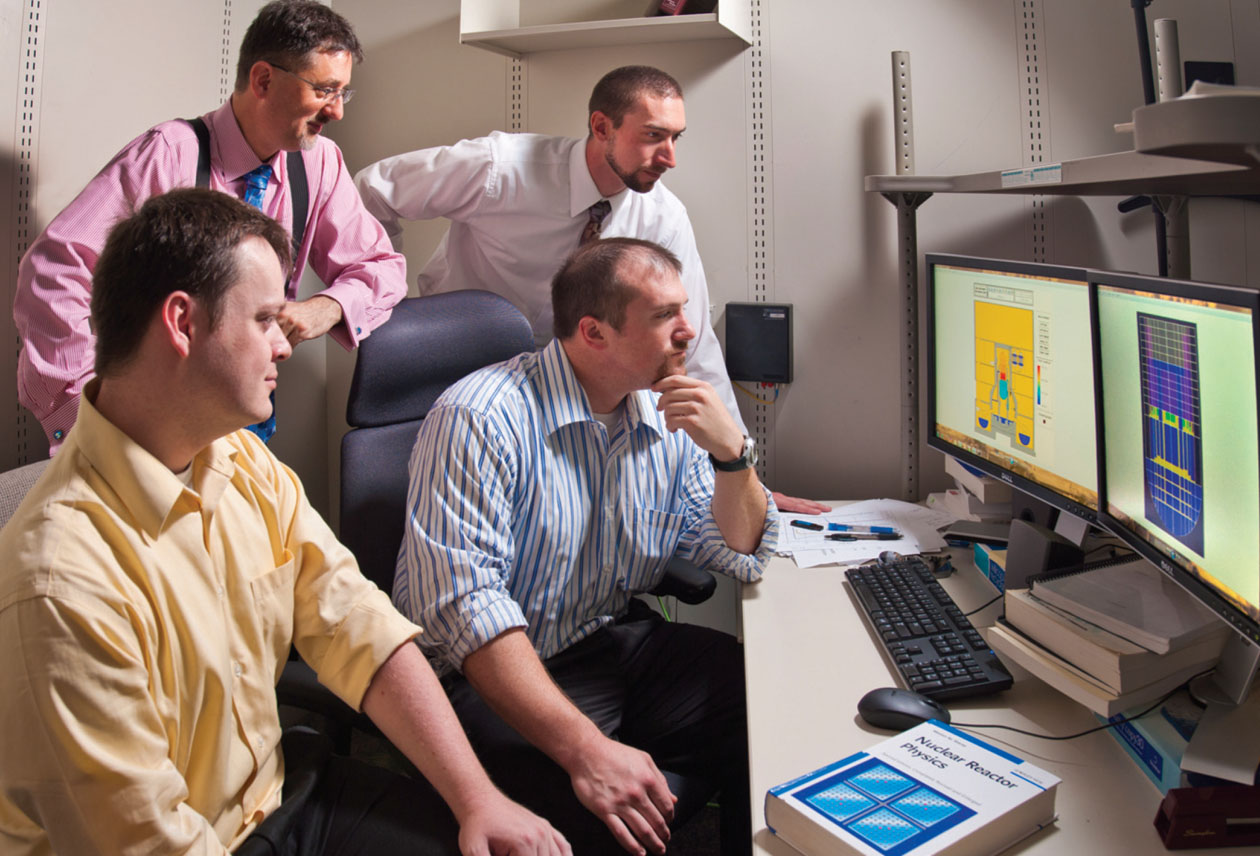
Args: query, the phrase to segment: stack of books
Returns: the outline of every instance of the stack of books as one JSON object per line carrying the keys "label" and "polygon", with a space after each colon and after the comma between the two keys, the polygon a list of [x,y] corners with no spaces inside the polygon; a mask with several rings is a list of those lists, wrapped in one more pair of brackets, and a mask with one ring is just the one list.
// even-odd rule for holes
{"label": "stack of books", "polygon": [[942,507],[954,515],[957,519],[992,523],[1009,521],[1011,517],[1012,487],[999,479],[992,478],[952,457],[946,456],[945,471],[954,478],[956,488],[945,491],[941,499]]}
{"label": "stack of books", "polygon": [[1230,632],[1223,622],[1144,559],[1076,573],[1033,577],[1030,587],[1005,590],[1005,618],[989,631],[989,642],[998,653],[1105,718],[1157,700],[1193,676],[1211,668],[1219,658]]}

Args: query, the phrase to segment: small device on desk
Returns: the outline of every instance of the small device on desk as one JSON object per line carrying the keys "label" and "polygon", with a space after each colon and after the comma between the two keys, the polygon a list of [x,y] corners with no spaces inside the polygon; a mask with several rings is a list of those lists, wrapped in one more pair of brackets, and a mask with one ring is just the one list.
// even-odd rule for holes
{"label": "small device on desk", "polygon": [[1013,679],[986,642],[935,578],[930,564],[923,557],[884,553],[877,562],[849,569],[845,573],[860,609],[881,643],[883,652],[909,688],[932,699],[943,700],[987,694],[1010,688]]}

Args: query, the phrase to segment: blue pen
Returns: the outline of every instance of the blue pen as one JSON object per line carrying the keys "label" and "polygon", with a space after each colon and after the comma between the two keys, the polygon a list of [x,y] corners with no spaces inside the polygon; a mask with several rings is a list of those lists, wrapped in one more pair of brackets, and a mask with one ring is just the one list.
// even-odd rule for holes
{"label": "blue pen", "polygon": [[833,533],[823,536],[826,540],[835,541],[846,541],[869,540],[887,541],[898,540],[901,536],[897,533],[879,532],[851,532],[847,533]]}
{"label": "blue pen", "polygon": [[802,520],[792,520],[790,522],[792,526],[799,528],[815,531],[822,531],[824,527],[820,524]]}
{"label": "blue pen", "polygon": [[867,533],[892,534],[900,537],[900,533],[895,528],[886,526],[871,526],[851,525],[835,523],[828,523],[827,528],[832,531],[856,533]]}

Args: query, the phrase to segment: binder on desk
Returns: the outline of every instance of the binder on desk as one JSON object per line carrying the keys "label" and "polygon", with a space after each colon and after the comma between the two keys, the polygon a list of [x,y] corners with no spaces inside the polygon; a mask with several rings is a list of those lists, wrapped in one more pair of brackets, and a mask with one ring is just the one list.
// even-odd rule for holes
{"label": "binder on desk", "polygon": [[1226,633],[1227,629],[1216,615],[1192,597],[1150,563],[1140,558],[1122,563],[1029,577],[1030,592],[1038,599],[1154,652],[1163,654],[1184,646],[1210,633]]}

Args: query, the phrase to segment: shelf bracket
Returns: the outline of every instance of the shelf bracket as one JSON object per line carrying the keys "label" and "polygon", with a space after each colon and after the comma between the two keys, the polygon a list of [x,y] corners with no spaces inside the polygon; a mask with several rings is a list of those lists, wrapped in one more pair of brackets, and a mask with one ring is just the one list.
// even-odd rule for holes
{"label": "shelf bracket", "polygon": [[1152,195],[1152,205],[1164,218],[1164,249],[1167,277],[1180,279],[1190,279],[1191,273],[1189,219],[1189,201],[1186,196],[1176,195]]}
{"label": "shelf bracket", "polygon": [[919,467],[920,449],[919,426],[919,303],[917,233],[916,210],[933,195],[923,191],[887,191],[880,194],[897,208],[898,220],[898,278],[902,288],[902,374],[904,385],[901,394],[901,434],[903,454],[902,469],[902,499],[909,502],[920,501]]}

